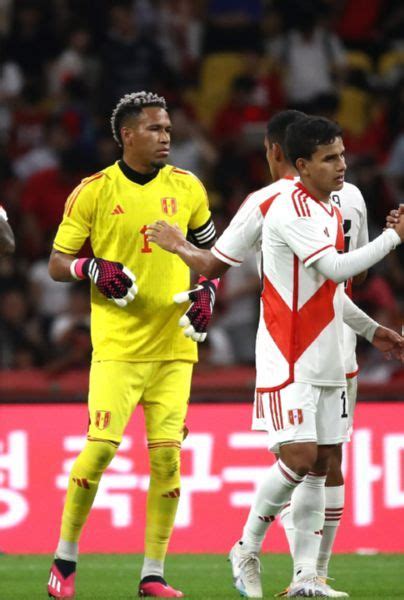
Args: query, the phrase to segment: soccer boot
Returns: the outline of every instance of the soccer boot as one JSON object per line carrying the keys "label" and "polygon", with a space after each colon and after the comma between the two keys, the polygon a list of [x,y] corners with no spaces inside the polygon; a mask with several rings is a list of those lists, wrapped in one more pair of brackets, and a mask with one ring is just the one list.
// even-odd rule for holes
{"label": "soccer boot", "polygon": [[242,596],[249,598],[262,598],[263,596],[260,574],[261,569],[260,560],[257,553],[247,552],[241,543],[236,542],[229,554],[229,559],[232,568],[233,582],[235,587]]}
{"label": "soccer boot", "polygon": [[341,598],[345,598],[349,597],[349,594],[345,592],[336,590],[332,588],[328,583],[327,585],[327,578],[325,577],[317,577],[318,581],[320,582],[328,589],[329,595],[328,597]]}
{"label": "soccer boot", "polygon": [[152,575],[153,576],[147,576],[142,579],[139,585],[138,593],[139,597],[146,597],[169,598],[183,598],[184,594],[180,591],[173,588],[161,577]]}
{"label": "soccer boot", "polygon": [[337,592],[324,583],[317,577],[312,577],[310,578],[305,578],[292,582],[287,593],[287,597],[321,597],[325,598],[330,597],[343,597],[338,594],[344,594],[344,598],[346,596],[344,592]]}
{"label": "soccer boot", "polygon": [[[68,600],[74,598],[75,594],[75,563],[73,563],[74,569],[68,576],[64,577],[55,561],[51,566],[49,578],[47,586],[48,596],[51,598]],[[62,561],[66,563],[71,561]]]}

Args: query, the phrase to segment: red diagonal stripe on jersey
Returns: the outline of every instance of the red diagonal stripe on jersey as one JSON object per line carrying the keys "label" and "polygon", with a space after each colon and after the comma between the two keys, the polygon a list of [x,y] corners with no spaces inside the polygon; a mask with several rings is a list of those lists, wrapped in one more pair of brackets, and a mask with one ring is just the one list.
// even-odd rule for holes
{"label": "red diagonal stripe on jersey", "polygon": [[280,195],[280,192],[278,192],[278,193],[266,200],[262,202],[259,206],[261,212],[264,217],[267,213],[271,205],[275,199],[276,197]]}
{"label": "red diagonal stripe on jersey", "polygon": [[264,276],[264,287],[262,295],[264,319],[267,329],[275,343],[286,360],[290,363],[296,361],[334,318],[334,311],[333,300],[337,284],[328,279],[307,302],[301,307],[296,316],[296,331],[293,325],[293,313],[286,303],[268,279]]}
{"label": "red diagonal stripe on jersey", "polygon": [[333,300],[337,284],[331,280],[327,280],[317,291],[301,308],[298,312],[297,319],[297,328],[296,351],[295,359],[296,361],[333,319],[335,315]]}

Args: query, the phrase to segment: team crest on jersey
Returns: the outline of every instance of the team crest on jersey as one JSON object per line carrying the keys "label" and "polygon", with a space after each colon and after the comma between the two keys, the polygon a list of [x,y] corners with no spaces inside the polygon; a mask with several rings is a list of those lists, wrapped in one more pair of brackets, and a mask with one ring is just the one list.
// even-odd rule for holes
{"label": "team crest on jersey", "polygon": [[111,419],[111,412],[109,411],[97,410],[95,416],[95,425],[99,430],[103,430],[107,428],[109,426]]}
{"label": "team crest on jersey", "polygon": [[165,198],[161,198],[161,203],[163,212],[168,216],[172,216],[177,213],[177,202],[176,198],[170,197],[163,197]]}
{"label": "team crest on jersey", "polygon": [[288,413],[289,421],[291,425],[298,425],[302,423],[303,421],[303,413],[301,409],[292,409],[294,410],[289,410]]}

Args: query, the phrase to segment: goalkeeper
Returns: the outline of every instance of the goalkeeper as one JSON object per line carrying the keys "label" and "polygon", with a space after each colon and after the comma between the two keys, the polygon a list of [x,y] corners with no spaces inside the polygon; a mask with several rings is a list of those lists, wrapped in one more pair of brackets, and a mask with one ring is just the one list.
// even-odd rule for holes
{"label": "goalkeeper", "polygon": [[[196,341],[204,341],[214,302],[217,282],[201,278],[195,290],[185,292],[190,286],[190,272],[180,258],[148,243],[146,224],[161,218],[176,224],[201,247],[210,247],[216,239],[205,188],[192,173],[165,164],[170,146],[171,125],[164,98],[149,92],[125,94],[114,109],[111,120],[113,137],[123,150],[122,159],[82,182],[67,199],[63,219],[56,236],[49,264],[49,272],[54,280],[91,279],[91,330],[93,350],[89,390],[89,422],[86,445],[72,467],[63,514],[60,537],[48,583],[48,594],[54,598],[72,598],[80,535],[92,506],[101,477],[116,453],[127,425],[137,405],[142,404],[145,416],[150,468],[150,482],[147,500],[144,560],[139,587],[139,596],[166,597],[183,597],[182,593],[168,585],[164,578],[164,561],[175,518],[180,492],[180,453],[189,396],[193,364],[197,359]],[[76,258],[87,238],[91,243],[95,258]]]}

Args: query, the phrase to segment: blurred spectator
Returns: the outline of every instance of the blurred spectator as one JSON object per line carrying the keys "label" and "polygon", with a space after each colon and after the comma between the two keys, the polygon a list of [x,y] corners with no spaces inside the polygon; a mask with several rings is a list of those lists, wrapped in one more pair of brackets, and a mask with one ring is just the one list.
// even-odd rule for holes
{"label": "blurred spectator", "polygon": [[44,74],[45,68],[49,61],[54,57],[57,47],[56,41],[52,34],[49,6],[38,1],[23,0],[20,2],[15,2],[13,6],[14,13],[12,25],[7,41],[7,47],[9,55],[21,68],[26,79],[41,78]]}
{"label": "blurred spectator", "polygon": [[66,149],[71,143],[70,137],[65,129],[59,119],[50,118],[44,126],[44,135],[42,140],[30,150],[14,160],[12,165],[15,175],[21,180],[26,180],[39,171],[50,169],[54,169],[58,167],[60,153]]}
{"label": "blurred spectator", "polygon": [[69,301],[66,311],[60,314],[54,321],[51,329],[50,336],[54,351],[53,358],[47,365],[47,371],[54,373],[70,369],[85,368],[89,367],[91,356],[90,319],[90,301],[88,285],[82,282],[69,285]]}
{"label": "blurred spectator", "polygon": [[89,158],[72,146],[61,153],[59,163],[57,167],[38,172],[26,181],[21,200],[21,227],[23,234],[21,241],[25,251],[32,259],[41,256],[49,250],[51,240],[62,217],[65,203],[72,190],[79,184],[81,179],[93,172],[93,163],[89,162]]}
{"label": "blurred spectator", "polygon": [[208,4],[206,14],[207,22],[204,49],[206,53],[228,51],[239,52],[248,49],[261,47],[262,39],[260,23],[264,13],[262,0],[250,0],[246,2],[243,0],[211,0]]}
{"label": "blurred spectator", "polygon": [[8,58],[4,41],[0,39],[0,143],[6,141],[11,125],[11,109],[12,103],[21,92],[24,82],[21,70],[16,63]]}
{"label": "blurred spectator", "polygon": [[36,306],[38,315],[42,318],[45,324],[50,325],[53,318],[67,310],[70,283],[64,283],[56,282],[49,276],[48,269],[48,263],[49,257],[47,256],[34,262],[29,268],[28,277],[30,288],[30,292],[31,304]]}
{"label": "blurred spectator", "polygon": [[28,361],[26,353],[24,363],[27,367],[27,362],[32,363],[28,366],[39,366],[42,362],[45,350],[45,337],[39,320],[31,311],[27,301],[26,296],[22,290],[14,289],[10,289],[2,294],[0,305],[0,328],[1,332],[0,341],[0,368],[10,369],[18,367],[17,355],[20,355],[22,349],[26,348],[30,358]]}
{"label": "blurred spectator", "polygon": [[34,148],[40,146],[43,142],[45,134],[46,125],[50,112],[45,100],[46,96],[46,90],[41,81],[38,79],[25,84],[21,93],[14,105],[8,146],[8,151],[12,159],[20,156]]}
{"label": "blurred spectator", "polygon": [[69,35],[68,44],[54,61],[48,71],[49,83],[49,89],[52,94],[59,94],[62,90],[66,83],[73,79],[82,79],[90,89],[94,89],[98,80],[100,65],[92,51],[92,36],[90,30],[83,26],[78,26],[73,28]]}
{"label": "blurred spectator", "polygon": [[256,254],[250,253],[240,267],[230,269],[223,280],[221,288],[219,302],[224,304],[224,313],[217,315],[209,331],[211,350],[209,360],[215,364],[230,364],[235,363],[254,364],[255,358],[255,341],[257,329],[260,287],[260,282],[257,271]]}
{"label": "blurred spectator", "polygon": [[169,111],[173,128],[172,140],[170,150],[170,161],[172,164],[191,171],[203,180],[208,179],[209,169],[217,162],[217,152],[215,148],[206,137],[199,126],[182,107],[177,107]]}
{"label": "blurred spectator", "polygon": [[289,105],[304,110],[310,111],[310,104],[316,96],[320,94],[333,92],[337,89],[342,78],[346,62],[343,45],[338,37],[321,24],[321,14],[315,4],[311,2],[299,4],[295,27],[273,41],[269,40],[267,51],[277,62],[279,68],[284,74],[284,82],[286,98]]}
{"label": "blurred spectator", "polygon": [[190,77],[194,75],[197,63],[201,56],[202,36],[202,24],[198,16],[198,12],[194,3],[187,0],[166,0],[160,3],[159,11],[156,16],[157,31],[160,42],[171,68],[182,77]]}
{"label": "blurred spectator", "polygon": [[102,67],[101,82],[101,96],[105,109],[109,112],[112,106],[127,92],[145,89],[159,90],[163,84],[168,83],[170,71],[156,36],[147,35],[137,26],[133,9],[130,3],[114,3],[110,10],[110,27],[106,41],[101,50],[101,63]]}

